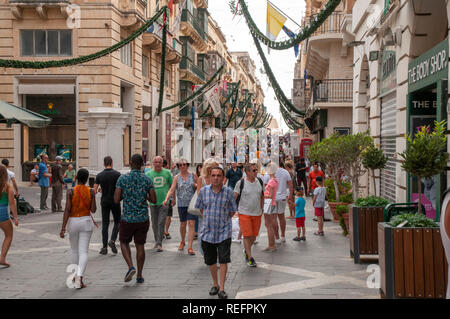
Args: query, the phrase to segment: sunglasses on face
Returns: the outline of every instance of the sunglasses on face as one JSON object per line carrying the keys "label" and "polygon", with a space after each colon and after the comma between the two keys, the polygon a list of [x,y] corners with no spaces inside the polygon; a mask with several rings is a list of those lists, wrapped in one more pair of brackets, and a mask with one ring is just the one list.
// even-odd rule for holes
{"label": "sunglasses on face", "polygon": [[183,164],[178,164],[178,167],[188,166],[187,165],[186,163],[181,163]]}
{"label": "sunglasses on face", "polygon": [[254,169],[256,170],[252,170],[253,173],[255,173],[259,170]]}

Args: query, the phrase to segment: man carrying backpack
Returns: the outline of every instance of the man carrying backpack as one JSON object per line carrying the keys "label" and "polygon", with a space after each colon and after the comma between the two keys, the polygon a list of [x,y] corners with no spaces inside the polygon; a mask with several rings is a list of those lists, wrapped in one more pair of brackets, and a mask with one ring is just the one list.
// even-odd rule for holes
{"label": "man carrying backpack", "polygon": [[246,164],[245,169],[246,177],[237,182],[234,191],[238,207],[240,228],[244,239],[244,256],[248,265],[251,267],[256,267],[257,265],[251,253],[251,248],[257,237],[260,229],[261,221],[264,205],[264,188],[263,181],[257,177],[258,170],[256,164]]}

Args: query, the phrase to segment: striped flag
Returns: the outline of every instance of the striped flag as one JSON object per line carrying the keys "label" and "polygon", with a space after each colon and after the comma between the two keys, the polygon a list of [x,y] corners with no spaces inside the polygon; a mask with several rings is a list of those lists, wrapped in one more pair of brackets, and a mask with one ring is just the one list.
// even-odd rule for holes
{"label": "striped flag", "polygon": [[[295,34],[289,29],[285,26],[282,27],[284,28],[282,28],[285,33],[291,38],[295,38]],[[295,56],[296,57],[298,57],[299,51],[299,44],[298,44],[294,46]]]}
{"label": "striped flag", "polygon": [[277,10],[268,2],[267,3],[267,19],[266,36],[273,41],[275,41],[280,32],[283,27],[285,22],[288,19]]}

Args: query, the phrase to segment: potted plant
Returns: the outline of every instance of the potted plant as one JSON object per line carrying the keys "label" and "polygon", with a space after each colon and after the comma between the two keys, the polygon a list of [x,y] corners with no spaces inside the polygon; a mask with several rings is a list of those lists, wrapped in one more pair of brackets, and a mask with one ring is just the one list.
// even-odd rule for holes
{"label": "potted plant", "polygon": [[346,236],[348,235],[349,221],[349,207],[346,205],[338,205],[336,208],[336,212],[339,217],[339,223],[343,231],[342,235]]}
{"label": "potted plant", "polygon": [[448,267],[444,251],[439,227],[434,221],[421,214],[408,213],[397,215],[392,217],[389,223],[378,223],[378,229],[380,280],[380,292],[382,297],[391,299],[396,298],[444,298],[448,279],[446,275]]}
{"label": "potted plant", "polygon": [[352,208],[351,213],[349,216],[349,228],[348,228],[350,240],[350,254],[356,264],[360,262],[360,255],[378,255],[378,245],[377,226],[378,222],[383,222],[383,213],[385,206],[389,203],[386,199],[372,195],[364,198],[358,198]]}
{"label": "potted plant", "polygon": [[437,224],[421,213],[421,191],[420,178],[425,177],[430,177],[440,173],[445,169],[449,155],[447,151],[447,138],[445,134],[446,121],[435,122],[433,131],[428,127],[422,127],[417,130],[413,139],[410,135],[406,136],[406,150],[399,155],[403,159],[402,168],[412,175],[418,177],[419,190],[418,213],[394,215],[388,223],[384,222],[378,224],[378,237],[381,295],[390,298],[444,298],[447,279],[445,273],[448,268],[442,244],[440,230]]}
{"label": "potted plant", "polygon": [[446,168],[449,155],[446,151],[447,149],[447,138],[445,134],[446,121],[439,122],[435,121],[435,127],[432,133],[429,126],[423,126],[419,128],[413,139],[410,134],[406,137],[407,143],[405,151],[399,154],[403,161],[401,167],[407,172],[413,176],[417,176],[418,190],[419,194],[418,201],[418,213],[422,213],[422,191],[421,178],[430,178],[443,172]]}
{"label": "potted plant", "polygon": [[387,162],[388,158],[384,155],[382,150],[377,148],[373,144],[362,153],[362,163],[365,168],[370,170],[371,172],[373,184],[374,194],[377,195],[376,183],[375,176],[375,170],[378,169],[380,170],[384,168]]}
{"label": "potted plant", "polygon": [[333,216],[333,222],[339,222],[339,216],[336,211],[337,205],[350,205],[353,201],[353,197],[351,191],[351,184],[348,182],[341,182],[337,183],[340,196],[339,201],[337,201],[336,192],[334,185],[334,180],[330,179],[325,180],[325,185],[327,192],[328,203]]}

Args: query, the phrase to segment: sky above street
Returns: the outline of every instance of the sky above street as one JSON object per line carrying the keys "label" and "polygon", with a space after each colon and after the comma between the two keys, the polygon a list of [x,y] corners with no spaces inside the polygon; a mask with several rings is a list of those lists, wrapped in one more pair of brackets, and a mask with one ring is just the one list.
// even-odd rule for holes
{"label": "sky above street", "polygon": [[[210,0],[208,10],[213,18],[219,25],[226,38],[229,51],[248,51],[256,66],[256,74],[260,81],[265,94],[265,104],[268,108],[268,112],[271,113],[285,132],[288,130],[283,120],[279,111],[279,104],[272,89],[268,84],[268,80],[266,76],[261,74],[260,70],[263,70],[263,65],[257,51],[247,25],[243,16],[233,16],[229,8],[228,0]],[[271,67],[282,89],[287,97],[291,99],[291,92],[293,84],[294,70],[296,59],[293,48],[286,50],[270,50],[270,54],[267,54],[267,48],[263,43],[262,46]],[[302,0],[271,0],[271,2],[285,13],[296,22],[300,25],[305,9],[305,2]],[[258,27],[264,34],[266,31],[266,24],[267,4],[267,0],[247,0],[249,11]],[[297,33],[299,29],[298,25],[288,19],[285,25],[294,32]],[[289,39],[282,30],[276,41]]]}

